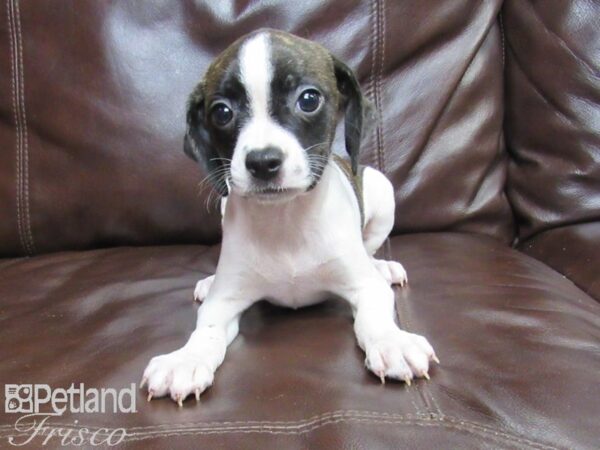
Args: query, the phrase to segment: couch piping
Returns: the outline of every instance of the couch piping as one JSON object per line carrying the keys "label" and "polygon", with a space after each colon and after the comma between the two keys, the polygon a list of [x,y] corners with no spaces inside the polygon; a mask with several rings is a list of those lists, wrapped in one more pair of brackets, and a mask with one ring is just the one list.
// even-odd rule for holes
{"label": "couch piping", "polygon": [[371,35],[371,72],[369,86],[368,90],[373,101],[376,112],[376,119],[373,133],[375,140],[375,148],[377,160],[377,168],[385,174],[385,155],[383,131],[383,112],[381,102],[382,78],[384,64],[385,50],[385,0],[373,0],[371,3],[371,14],[370,14],[372,26]]}
{"label": "couch piping", "polygon": [[506,57],[505,38],[505,33],[503,21],[503,17],[502,10],[498,13],[498,18],[500,33],[501,40],[502,60],[502,66],[504,70]]}
{"label": "couch piping", "polygon": [[13,113],[16,132],[16,180],[17,184],[16,193],[17,224],[19,240],[24,252],[28,252],[24,239],[21,210],[20,197],[20,187],[21,179],[20,175],[21,165],[20,148],[21,130],[19,116],[17,110],[16,88],[15,77],[16,73],[15,54],[16,53],[15,44],[16,39],[14,32],[12,18],[12,10],[10,0],[6,0],[7,15],[10,46],[11,72],[11,89],[13,105]]}
{"label": "couch piping", "polygon": [[13,105],[13,112],[16,131],[16,185],[17,225],[20,244],[25,254],[30,255],[35,254],[35,246],[31,228],[29,188],[29,151],[24,86],[23,50],[19,0],[6,0],[10,42],[11,64],[11,85]]}
{"label": "couch piping", "polygon": [[378,21],[379,41],[378,55],[379,57],[379,66],[377,80],[377,107],[378,117],[380,121],[376,127],[378,135],[378,153],[380,160],[380,169],[384,174],[386,171],[386,166],[385,149],[383,128],[384,126],[384,121],[382,101],[382,91],[385,51],[386,42],[385,37],[386,32],[385,11],[386,5],[385,0],[381,0],[380,2],[377,2],[379,19]]}

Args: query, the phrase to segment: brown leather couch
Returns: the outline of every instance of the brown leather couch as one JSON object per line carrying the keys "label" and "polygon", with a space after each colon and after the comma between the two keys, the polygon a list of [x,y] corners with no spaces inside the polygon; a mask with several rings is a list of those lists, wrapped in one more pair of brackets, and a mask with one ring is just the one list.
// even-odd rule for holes
{"label": "brown leather couch", "polygon": [[[77,432],[85,428],[103,435],[122,426],[127,434],[118,448],[366,448],[566,448],[600,448],[600,116],[599,3],[592,0],[476,0],[184,1],[8,0],[0,5],[0,382],[40,383],[67,388],[71,383],[117,388],[137,383],[149,358],[182,345],[196,322],[192,294],[195,281],[213,272],[218,254],[219,224],[217,209],[197,187],[203,175],[182,152],[186,97],[213,57],[236,38],[261,26],[280,28],[319,41],[352,66],[383,119],[365,141],[361,160],[384,171],[396,187],[397,212],[394,234],[382,252],[406,265],[410,287],[396,290],[399,322],[407,329],[428,336],[442,362],[431,370],[431,381],[382,384],[363,367],[363,355],[354,342],[349,307],[337,300],[292,312],[262,303],[245,313],[239,334],[200,405],[189,399],[180,410],[169,398],[146,403],[143,390],[137,390],[137,414],[66,414],[50,419],[50,425]],[[27,433],[14,431],[15,414],[1,412],[0,448],[10,448],[8,438],[25,440]],[[46,448],[60,448],[60,439],[51,436]],[[37,437],[25,447],[41,448],[43,436]]]}

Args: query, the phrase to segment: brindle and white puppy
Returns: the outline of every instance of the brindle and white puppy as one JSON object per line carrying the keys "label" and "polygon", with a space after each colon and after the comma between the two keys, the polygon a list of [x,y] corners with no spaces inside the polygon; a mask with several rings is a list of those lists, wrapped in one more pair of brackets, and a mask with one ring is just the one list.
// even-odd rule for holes
{"label": "brindle and white puppy", "polygon": [[429,361],[437,359],[431,346],[424,337],[401,330],[395,322],[394,296],[390,283],[406,283],[406,273],[398,262],[376,260],[373,256],[394,226],[394,189],[383,173],[366,167],[362,173],[362,199],[358,198],[349,176],[330,156],[332,142],[340,113],[345,113],[345,142],[353,173],[358,174],[358,154],[367,103],[351,70],[318,44],[276,30],[260,30],[238,40],[216,59],[190,97],[185,152],[209,171],[217,189],[223,195],[222,210],[223,241],[216,274],[198,283],[194,296],[204,300],[198,311],[196,328],[186,344],[176,351],[153,358],[145,370],[142,383],[148,385],[149,398],[168,395],[180,405],[190,393],[197,397],[212,384],[215,371],[223,361],[227,347],[237,335],[240,315],[259,299],[294,308],[312,304],[334,296],[346,299],[354,312],[354,328],[358,344],[366,352],[366,367],[383,380],[387,378],[404,380],[408,385],[413,377],[428,377]]}

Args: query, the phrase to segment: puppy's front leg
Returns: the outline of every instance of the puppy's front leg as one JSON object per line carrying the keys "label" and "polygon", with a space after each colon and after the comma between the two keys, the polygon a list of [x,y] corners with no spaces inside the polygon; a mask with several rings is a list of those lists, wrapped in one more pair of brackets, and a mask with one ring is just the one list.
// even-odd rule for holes
{"label": "puppy's front leg", "polygon": [[359,346],[365,351],[366,357],[365,363],[368,369],[377,375],[384,384],[386,378],[403,380],[410,386],[412,377],[422,377],[429,378],[428,372],[430,360],[438,361],[433,349],[425,337],[399,329],[395,322],[394,295],[392,290],[381,277],[375,276],[362,281],[360,286],[356,286],[346,296],[352,305],[355,317],[354,328]]}
{"label": "puppy's front leg", "polygon": [[183,401],[189,394],[194,393],[197,401],[202,392],[212,384],[215,372],[224,359],[227,347],[238,334],[240,314],[251,305],[254,301],[241,300],[225,295],[211,294],[199,308],[196,328],[185,345],[176,351],[154,357],[145,369],[141,385],[148,384],[148,399],[168,395],[181,406]]}

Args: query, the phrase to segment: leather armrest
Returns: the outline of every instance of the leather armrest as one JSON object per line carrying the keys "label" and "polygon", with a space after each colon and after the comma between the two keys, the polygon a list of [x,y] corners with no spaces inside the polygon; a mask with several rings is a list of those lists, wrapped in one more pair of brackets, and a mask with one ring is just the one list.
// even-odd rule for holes
{"label": "leather armrest", "polygon": [[600,222],[592,222],[553,229],[540,234],[520,244],[519,249],[550,266],[570,279],[583,290],[600,302]]}

